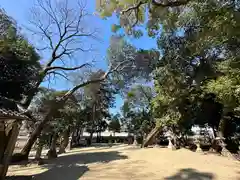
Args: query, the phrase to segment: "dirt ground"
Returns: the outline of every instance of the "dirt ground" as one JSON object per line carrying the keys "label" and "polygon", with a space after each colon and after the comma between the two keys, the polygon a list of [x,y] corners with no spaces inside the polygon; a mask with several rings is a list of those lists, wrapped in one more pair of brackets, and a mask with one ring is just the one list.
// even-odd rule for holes
{"label": "dirt ground", "polygon": [[49,161],[47,164],[40,166],[35,165],[21,166],[11,166],[9,169],[8,175],[17,177],[21,180],[35,179],[36,180],[75,180],[79,179],[84,180],[164,180],[240,180],[240,162],[232,160],[216,155],[211,154],[205,155],[201,153],[197,153],[184,149],[173,151],[166,148],[152,148],[142,149],[131,146],[123,145],[119,145],[121,146],[75,149],[61,156],[54,160]]}

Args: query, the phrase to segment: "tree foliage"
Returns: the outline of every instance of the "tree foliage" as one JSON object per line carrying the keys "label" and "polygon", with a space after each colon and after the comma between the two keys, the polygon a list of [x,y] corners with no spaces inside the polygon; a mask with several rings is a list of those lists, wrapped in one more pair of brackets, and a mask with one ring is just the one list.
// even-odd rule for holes
{"label": "tree foliage", "polygon": [[108,125],[108,129],[111,131],[116,132],[120,132],[121,128],[121,125],[119,120],[119,116],[116,114],[117,115],[113,115]]}
{"label": "tree foliage", "polygon": [[[217,129],[222,129],[216,126],[223,124],[219,122],[226,117],[229,112],[233,113],[236,119],[239,108],[238,92],[239,86],[239,76],[238,69],[240,36],[239,31],[240,24],[239,17],[239,3],[235,1],[198,1],[192,0],[180,1],[115,1],[101,1],[97,8],[102,17],[111,17],[115,12],[119,20],[119,25],[115,25],[116,29],[124,28],[129,36],[143,24],[148,32],[149,37],[153,37],[157,39],[157,44],[162,56],[155,66],[154,71],[155,87],[156,95],[152,102],[154,116],[159,125],[189,129],[194,123],[201,124],[207,123]],[[144,18],[138,15],[144,13]],[[214,99],[208,97],[214,95]]]}
{"label": "tree foliage", "polygon": [[1,85],[0,95],[8,98],[13,99],[18,101],[23,99],[24,97],[28,95],[29,91],[34,87],[34,83],[38,80],[38,73],[41,69],[39,61],[40,57],[36,52],[34,48],[22,35],[18,33],[17,27],[14,21],[8,16],[6,14],[3,10],[0,10],[0,32],[1,30],[0,37],[0,66],[1,70],[0,75],[0,87]]}

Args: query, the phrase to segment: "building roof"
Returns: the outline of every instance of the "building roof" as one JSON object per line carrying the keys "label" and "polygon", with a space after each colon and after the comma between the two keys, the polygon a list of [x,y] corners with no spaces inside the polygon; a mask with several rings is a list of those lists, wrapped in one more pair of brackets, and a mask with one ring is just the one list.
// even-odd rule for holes
{"label": "building roof", "polygon": [[6,119],[11,119],[24,120],[28,119],[28,117],[16,111],[9,110],[2,108],[0,108],[0,121]]}
{"label": "building roof", "polygon": [[28,119],[28,117],[19,112],[19,109],[16,103],[3,97],[0,97],[0,121],[2,120],[11,119],[24,120]]}

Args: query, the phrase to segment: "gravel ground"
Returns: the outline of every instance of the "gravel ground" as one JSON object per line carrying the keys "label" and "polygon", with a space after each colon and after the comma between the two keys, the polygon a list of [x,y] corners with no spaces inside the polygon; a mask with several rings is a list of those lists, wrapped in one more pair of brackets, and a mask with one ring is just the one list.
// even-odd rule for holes
{"label": "gravel ground", "polygon": [[149,148],[145,149],[135,148],[133,146],[121,145],[120,146],[87,148],[81,149],[75,149],[53,160],[50,160],[47,164],[39,166],[35,164],[24,166],[17,165],[9,167],[9,179],[26,180],[30,179],[41,180],[75,180],[79,179],[84,180],[153,180],[240,180],[240,162],[216,155],[210,154],[205,155],[201,153],[192,152],[188,150],[184,149],[173,151],[166,148]]}

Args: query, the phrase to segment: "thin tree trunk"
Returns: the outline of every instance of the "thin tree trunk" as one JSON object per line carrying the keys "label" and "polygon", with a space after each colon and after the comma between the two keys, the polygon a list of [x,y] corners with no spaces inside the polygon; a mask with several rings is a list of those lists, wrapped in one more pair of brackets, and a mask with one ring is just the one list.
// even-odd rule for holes
{"label": "thin tree trunk", "polygon": [[50,149],[49,150],[47,154],[48,158],[49,159],[53,158],[57,158],[56,146],[57,138],[58,138],[57,133],[54,133],[53,136],[51,143]]}
{"label": "thin tree trunk", "polygon": [[41,143],[37,145],[36,153],[35,156],[36,161],[37,160],[41,159],[42,152],[43,148],[43,143],[42,145]]}
{"label": "thin tree trunk", "polygon": [[60,148],[58,153],[61,154],[67,152],[65,150],[68,145],[69,141],[69,129],[67,129],[63,134],[62,140],[60,146]]}
{"label": "thin tree trunk", "polygon": [[89,145],[93,144],[92,143],[93,135],[93,130],[91,130],[89,140]]}
{"label": "thin tree trunk", "polygon": [[94,131],[94,127],[95,115],[96,109],[96,105],[94,102],[92,112],[92,122],[90,135],[89,144],[90,146],[92,144],[92,140]]}

